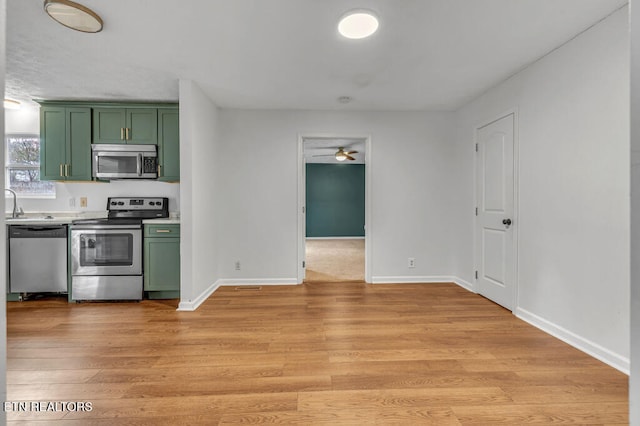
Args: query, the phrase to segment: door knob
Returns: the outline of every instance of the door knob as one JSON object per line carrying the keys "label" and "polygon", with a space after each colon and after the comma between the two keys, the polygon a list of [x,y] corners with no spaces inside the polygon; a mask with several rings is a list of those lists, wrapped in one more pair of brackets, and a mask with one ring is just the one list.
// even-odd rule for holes
{"label": "door knob", "polygon": [[512,224],[512,220],[508,218],[509,219],[504,219],[502,222],[504,225],[509,226]]}

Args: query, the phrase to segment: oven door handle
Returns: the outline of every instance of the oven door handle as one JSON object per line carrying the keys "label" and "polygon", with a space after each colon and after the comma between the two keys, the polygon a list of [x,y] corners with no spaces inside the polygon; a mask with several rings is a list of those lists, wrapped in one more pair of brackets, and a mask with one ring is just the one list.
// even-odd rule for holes
{"label": "oven door handle", "polygon": [[142,168],[143,160],[143,154],[141,153],[140,152],[137,156],[137,166],[138,176],[142,176],[142,172],[143,172]]}
{"label": "oven door handle", "polygon": [[94,234],[98,231],[105,233],[120,232],[130,230],[142,230],[141,225],[111,225],[107,224],[97,225],[72,225],[72,234],[81,233],[85,235],[90,235]]}

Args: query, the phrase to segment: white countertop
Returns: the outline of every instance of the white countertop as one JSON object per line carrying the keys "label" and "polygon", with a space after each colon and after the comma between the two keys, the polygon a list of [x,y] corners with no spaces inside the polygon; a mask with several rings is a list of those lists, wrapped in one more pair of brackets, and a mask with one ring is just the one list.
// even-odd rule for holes
{"label": "white countertop", "polygon": [[[7,225],[53,225],[70,224],[75,220],[84,219],[107,218],[107,211],[100,211],[98,212],[48,212],[26,213],[18,218],[7,217],[5,221]],[[180,220],[173,212],[169,218],[153,219],[142,220],[144,224],[180,224]]]}
{"label": "white countertop", "polygon": [[100,211],[96,212],[28,212],[18,218],[11,218],[10,215],[6,217],[6,224],[11,225],[18,225],[22,224],[27,225],[48,225],[71,224],[73,220],[84,219],[105,218],[107,214],[105,211]]}
{"label": "white countertop", "polygon": [[180,219],[178,218],[173,218],[169,217],[171,218],[148,219],[143,220],[143,224],[180,224]]}

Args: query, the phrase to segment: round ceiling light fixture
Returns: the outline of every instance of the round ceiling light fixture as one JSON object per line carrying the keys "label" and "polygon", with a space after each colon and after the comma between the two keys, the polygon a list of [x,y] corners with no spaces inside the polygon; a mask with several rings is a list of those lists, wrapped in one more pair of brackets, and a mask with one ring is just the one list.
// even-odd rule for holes
{"label": "round ceiling light fixture", "polygon": [[345,14],[341,19],[338,25],[338,30],[340,34],[346,38],[353,39],[362,39],[370,36],[376,32],[379,26],[379,22],[378,19],[374,13],[368,10],[354,10]]}
{"label": "round ceiling light fixture", "polygon": [[103,27],[103,21],[97,14],[90,9],[84,6],[69,0],[44,0],[44,11],[53,19],[66,27],[79,31],[89,33],[96,33],[101,31]]}
{"label": "round ceiling light fixture", "polygon": [[15,100],[9,99],[4,98],[4,108],[7,109],[17,110],[21,108],[21,103]]}

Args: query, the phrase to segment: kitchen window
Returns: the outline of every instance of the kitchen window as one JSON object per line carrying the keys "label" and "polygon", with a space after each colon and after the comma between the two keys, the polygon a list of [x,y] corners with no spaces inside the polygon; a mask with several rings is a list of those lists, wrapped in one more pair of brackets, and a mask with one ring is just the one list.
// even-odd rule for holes
{"label": "kitchen window", "polygon": [[55,181],[40,181],[40,139],[39,135],[31,134],[6,134],[5,139],[5,186],[15,191],[19,196],[23,197],[46,198],[55,197]]}

